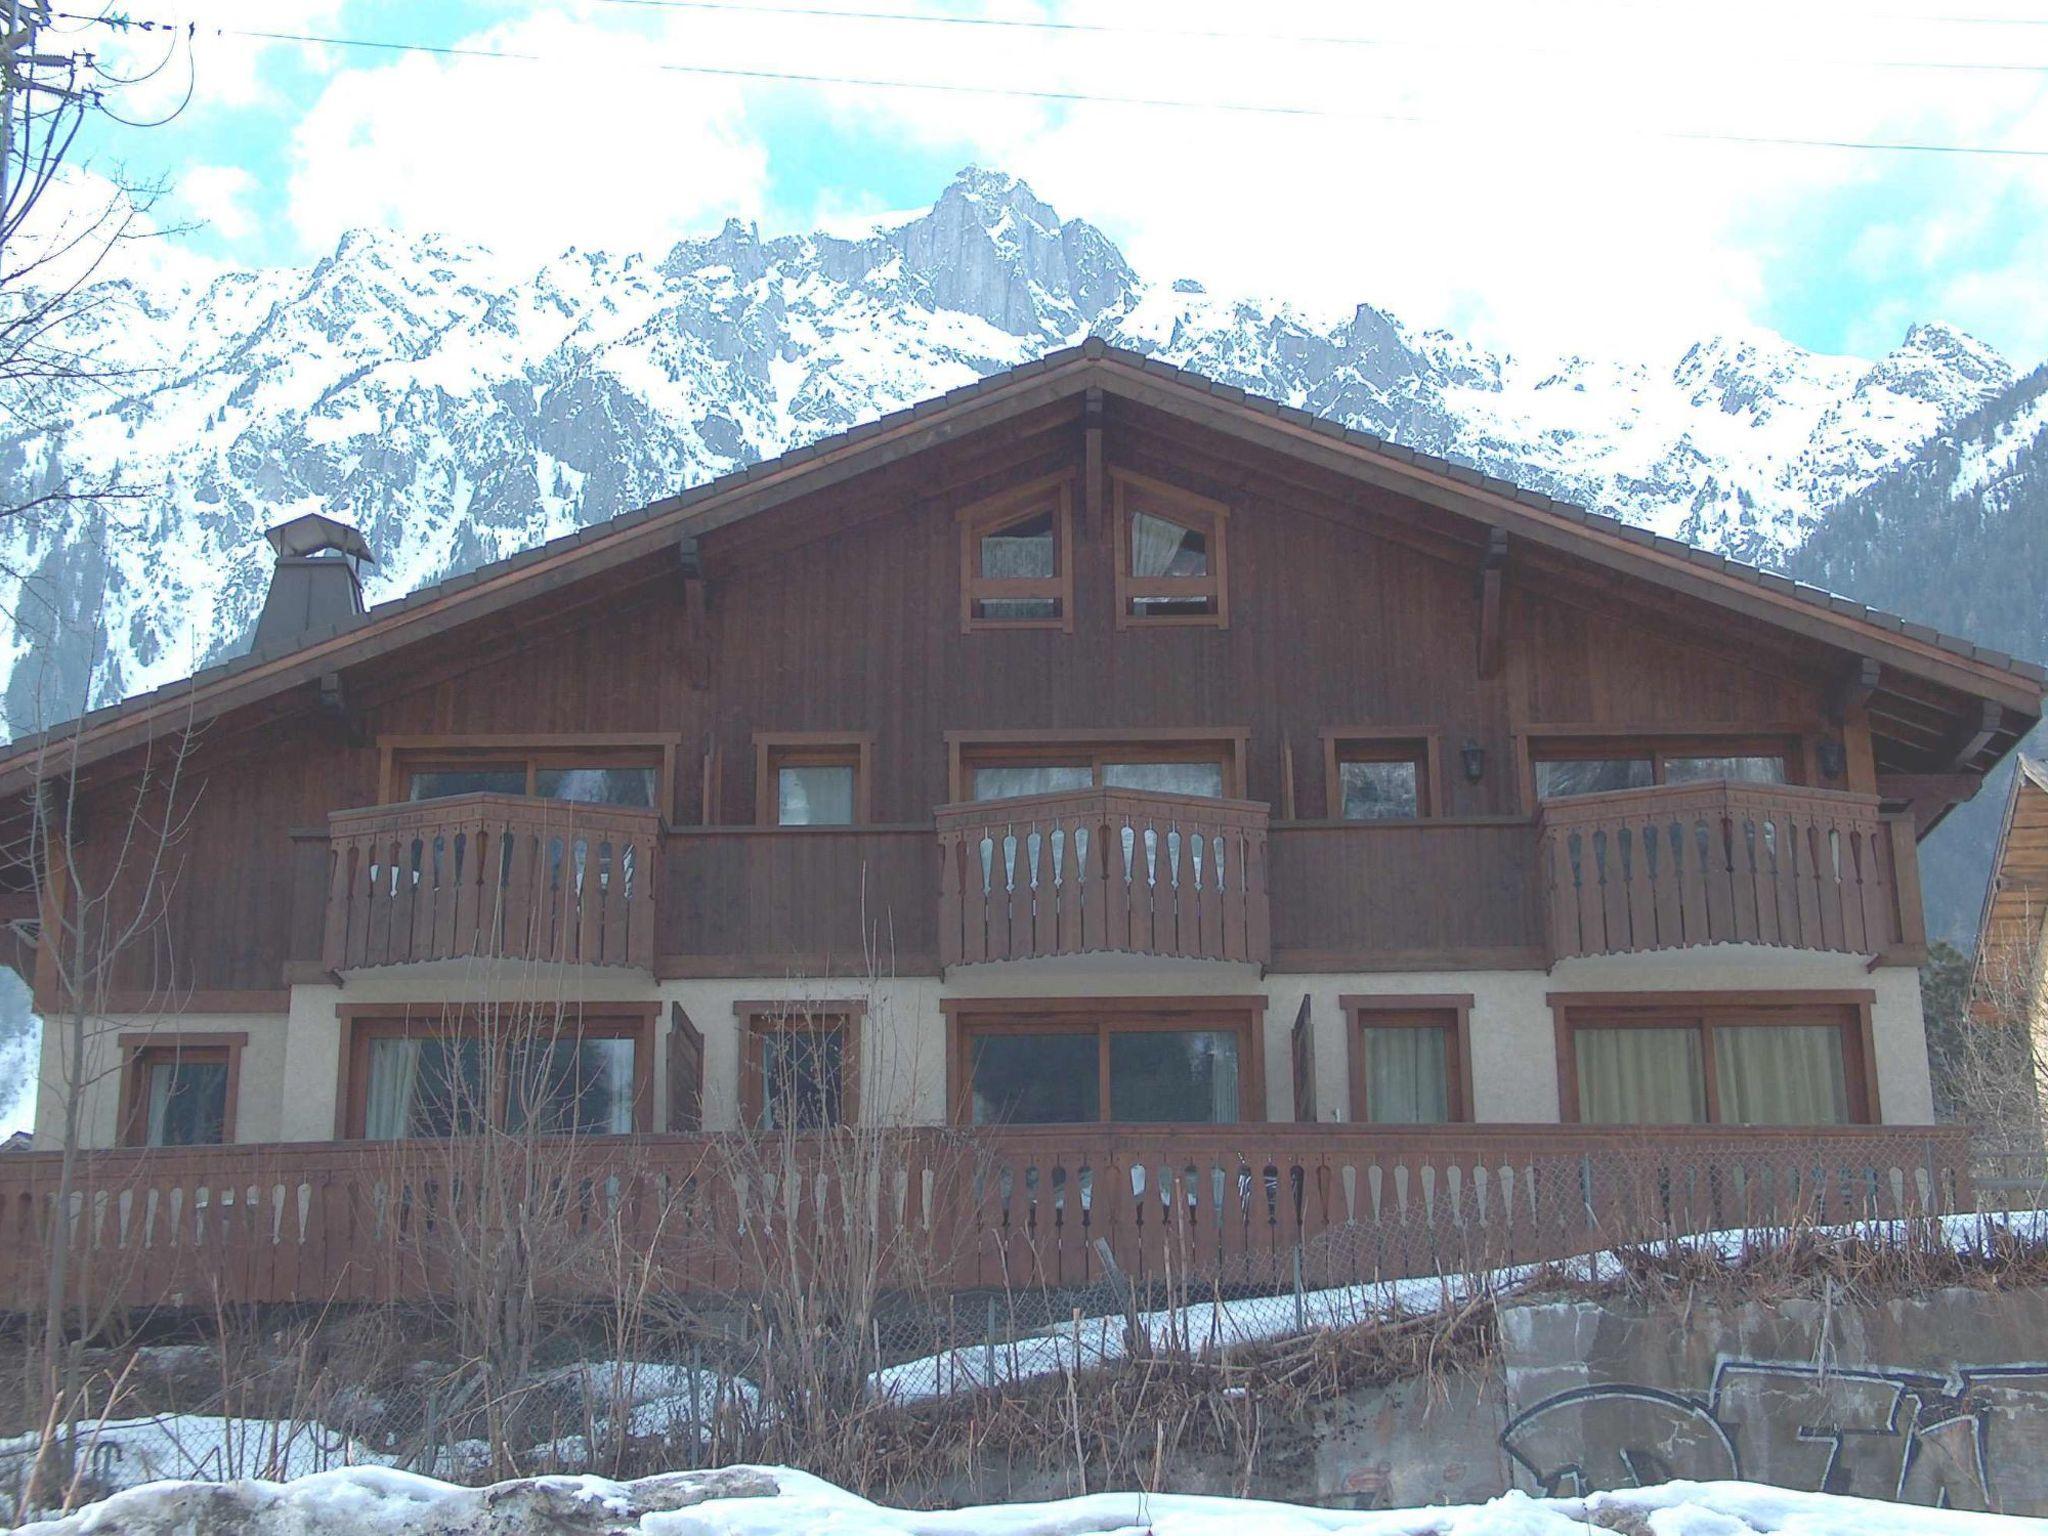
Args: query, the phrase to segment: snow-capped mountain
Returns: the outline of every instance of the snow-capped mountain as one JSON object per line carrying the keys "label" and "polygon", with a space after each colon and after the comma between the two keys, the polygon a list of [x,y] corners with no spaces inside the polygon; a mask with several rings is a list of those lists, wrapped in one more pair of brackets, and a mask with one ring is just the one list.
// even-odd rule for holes
{"label": "snow-capped mountain", "polygon": [[21,618],[5,651],[4,735],[74,713],[88,688],[101,700],[167,681],[244,644],[268,577],[261,528],[315,507],[356,521],[378,554],[373,601],[511,552],[1093,334],[1742,558],[1779,562],[1828,506],[1863,488],[2013,381],[2006,361],[1966,334],[1924,324],[1878,361],[1813,355],[1767,333],[1706,338],[1676,358],[1606,359],[1501,355],[1361,303],[1350,316],[1318,317],[1279,301],[1216,297],[1195,281],[1143,279],[1097,227],[1060,216],[1015,178],[970,167],[925,212],[846,237],[822,232],[766,240],[735,222],[658,260],[572,250],[534,272],[445,239],[354,231],[313,268],[230,273],[201,285],[123,284],[96,317],[102,351],[133,371],[119,393],[60,401],[47,430],[0,438],[0,501],[12,502],[61,476],[123,483],[137,493],[84,513],[31,515],[0,527],[0,601]]}

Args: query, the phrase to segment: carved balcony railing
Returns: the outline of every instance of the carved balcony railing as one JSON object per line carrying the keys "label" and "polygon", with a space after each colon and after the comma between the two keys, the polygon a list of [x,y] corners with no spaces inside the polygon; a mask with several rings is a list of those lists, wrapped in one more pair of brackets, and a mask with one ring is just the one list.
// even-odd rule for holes
{"label": "carved balcony railing", "polygon": [[331,859],[322,960],[328,972],[469,957],[652,968],[655,948],[654,899],[659,824],[657,812],[488,793],[336,812],[329,817]]}
{"label": "carved balcony railing", "polygon": [[1907,956],[1925,942],[1911,824],[1882,816],[1874,797],[1822,790],[1718,781],[1602,793],[1544,802],[1539,813],[1541,875],[1552,959],[1724,943],[1741,943],[1868,955]]}
{"label": "carved balcony railing", "polygon": [[1270,957],[1267,863],[1268,808],[1262,803],[1114,789],[1090,790],[943,807],[936,812],[941,858],[939,946],[942,965],[1107,951],[1264,964]]}

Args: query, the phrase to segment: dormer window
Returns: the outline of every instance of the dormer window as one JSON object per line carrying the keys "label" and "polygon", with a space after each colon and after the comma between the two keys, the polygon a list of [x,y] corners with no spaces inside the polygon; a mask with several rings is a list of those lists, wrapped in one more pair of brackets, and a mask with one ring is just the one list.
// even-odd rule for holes
{"label": "dormer window", "polygon": [[1022,486],[964,509],[960,512],[962,620],[964,630],[1072,628],[1071,495],[1069,478],[1060,476]]}
{"label": "dormer window", "polygon": [[1113,471],[1119,627],[1161,624],[1225,626],[1227,622],[1224,537],[1227,509],[1221,504],[1140,476]]}

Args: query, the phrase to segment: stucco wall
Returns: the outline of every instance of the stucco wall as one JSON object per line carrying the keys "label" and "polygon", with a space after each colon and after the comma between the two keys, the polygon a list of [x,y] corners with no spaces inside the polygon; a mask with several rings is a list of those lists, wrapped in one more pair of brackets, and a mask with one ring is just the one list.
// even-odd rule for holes
{"label": "stucco wall", "polygon": [[[111,1016],[87,1021],[81,1109],[82,1145],[107,1148],[117,1143],[121,1070],[120,1035],[145,1034],[166,1042],[178,1034],[244,1033],[247,1037],[240,1059],[235,1138],[239,1143],[289,1139],[284,1113],[288,1028],[285,1016],[240,1014],[184,1014],[172,1016]],[[67,1087],[70,1081],[70,1026],[61,1019],[48,1019],[43,1030],[35,1132],[37,1149],[61,1148]]]}

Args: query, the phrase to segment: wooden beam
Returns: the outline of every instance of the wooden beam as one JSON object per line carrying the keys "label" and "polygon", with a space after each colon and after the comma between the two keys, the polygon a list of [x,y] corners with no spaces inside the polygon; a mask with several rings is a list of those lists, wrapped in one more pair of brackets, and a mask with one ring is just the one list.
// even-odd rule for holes
{"label": "wooden beam", "polygon": [[1921,800],[1940,800],[1950,805],[1972,800],[1982,787],[1984,776],[1974,773],[1884,773],[1877,777],[1877,794],[1885,801],[1901,804],[1908,804]]}
{"label": "wooden beam", "polygon": [[1104,507],[1104,451],[1103,442],[1104,402],[1103,392],[1099,386],[1091,386],[1085,391],[1082,417],[1084,429],[1082,520],[1084,536],[1092,538],[1099,535],[1103,527]]}
{"label": "wooden beam", "polygon": [[711,643],[708,607],[708,592],[698,540],[695,535],[685,534],[677,542],[677,555],[682,574],[685,638],[685,674],[689,687],[699,691],[708,689],[710,681],[709,663]]}
{"label": "wooden beam", "polygon": [[1998,732],[2002,724],[2002,708],[1996,700],[1984,699],[1977,702],[1977,707],[1963,718],[1944,746],[1943,758],[1946,768],[1959,773],[1971,766],[1977,756]]}
{"label": "wooden beam", "polygon": [[1501,667],[1503,643],[1502,594],[1508,549],[1508,537],[1505,529],[1495,528],[1490,531],[1478,578],[1480,610],[1479,622],[1477,674],[1480,680],[1491,680],[1498,676]]}
{"label": "wooden beam", "polygon": [[1882,666],[1876,659],[1866,656],[1853,658],[1848,666],[1827,691],[1826,704],[1828,718],[1838,725],[1844,723],[1851,711],[1862,709],[1874,694],[1882,679]]}

